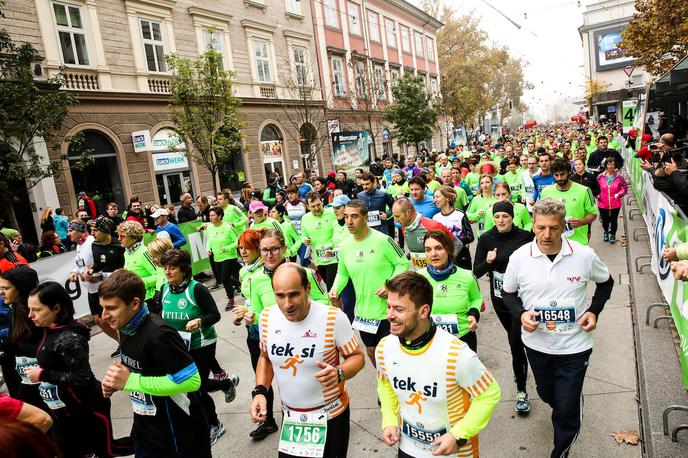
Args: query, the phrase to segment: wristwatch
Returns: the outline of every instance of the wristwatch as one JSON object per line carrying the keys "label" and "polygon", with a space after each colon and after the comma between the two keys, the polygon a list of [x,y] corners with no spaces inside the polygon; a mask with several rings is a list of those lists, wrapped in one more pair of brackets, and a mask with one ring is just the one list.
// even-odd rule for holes
{"label": "wristwatch", "polygon": [[458,437],[452,433],[452,435],[456,441],[457,445],[459,448],[467,443],[468,439]]}
{"label": "wristwatch", "polygon": [[268,390],[265,386],[261,385],[257,385],[252,391],[251,394],[252,398],[254,398],[258,395],[262,395],[267,397],[268,391]]}
{"label": "wristwatch", "polygon": [[343,370],[342,369],[337,367],[338,374],[338,378],[339,382],[343,382],[345,378],[345,374]]}

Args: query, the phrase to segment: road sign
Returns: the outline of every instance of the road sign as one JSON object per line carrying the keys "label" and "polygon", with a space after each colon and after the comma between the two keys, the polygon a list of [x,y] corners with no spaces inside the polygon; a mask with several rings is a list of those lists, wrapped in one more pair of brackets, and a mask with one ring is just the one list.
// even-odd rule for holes
{"label": "road sign", "polygon": [[630,65],[623,68],[623,70],[627,77],[630,79],[636,67],[635,63],[634,65]]}

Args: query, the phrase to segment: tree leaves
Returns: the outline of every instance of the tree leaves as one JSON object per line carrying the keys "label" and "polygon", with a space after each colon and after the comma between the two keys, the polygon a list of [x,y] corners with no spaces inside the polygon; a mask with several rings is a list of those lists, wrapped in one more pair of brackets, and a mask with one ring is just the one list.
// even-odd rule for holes
{"label": "tree leaves", "polygon": [[441,91],[444,111],[455,124],[471,124],[476,117],[494,108],[500,109],[503,117],[509,115],[508,100],[512,101],[514,110],[521,111],[523,106],[520,100],[524,91],[531,86],[523,79],[523,62],[512,57],[506,48],[496,47],[488,42],[488,35],[480,28],[479,19],[472,12],[457,18],[446,5],[442,11],[442,20],[445,25],[437,34],[437,41],[440,67],[442,71]]}
{"label": "tree leaves", "polygon": [[233,95],[232,80],[235,75],[232,71],[223,70],[220,65],[222,54],[211,48],[205,52],[195,61],[174,54],[166,56],[166,61],[174,75],[171,81],[171,118],[180,133],[192,146],[186,152],[197,164],[204,167],[215,177],[220,165],[240,150],[243,137],[242,130],[246,122],[239,117],[238,107],[241,100]]}
{"label": "tree leaves", "polygon": [[432,137],[434,127],[438,114],[432,102],[432,95],[425,90],[425,81],[423,77],[417,77],[408,73],[396,81],[398,82],[392,89],[394,102],[387,107],[383,113],[384,119],[395,125],[395,129],[391,132],[393,137],[398,138],[399,142],[418,147],[419,143]]}
{"label": "tree leaves", "polygon": [[624,431],[615,432],[608,435],[614,437],[614,438],[618,445],[625,443],[632,445],[638,445],[640,439],[637,432],[632,430],[622,430]]}
{"label": "tree leaves", "polygon": [[666,72],[681,59],[688,54],[688,3],[684,0],[636,0],[635,7],[638,12],[622,33],[623,40],[619,45],[626,55],[636,57],[638,65],[642,65],[650,73],[657,76]]}

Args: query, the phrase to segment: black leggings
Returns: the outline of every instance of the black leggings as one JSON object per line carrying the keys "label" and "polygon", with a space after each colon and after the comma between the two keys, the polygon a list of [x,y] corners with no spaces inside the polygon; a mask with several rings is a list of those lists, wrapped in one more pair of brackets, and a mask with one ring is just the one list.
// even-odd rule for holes
{"label": "black leggings", "polygon": [[477,336],[475,332],[474,331],[470,331],[458,338],[468,345],[471,350],[477,353]]}
{"label": "black leggings", "polygon": [[215,262],[217,271],[220,275],[220,280],[225,290],[228,299],[233,299],[236,291],[240,290],[239,271],[241,267],[237,260],[238,259],[229,259],[219,262]]}
{"label": "black leggings", "polygon": [[209,378],[210,373],[210,369],[215,359],[216,347],[216,343],[193,350],[189,352],[197,366],[201,380],[201,386],[199,394],[205,410],[210,426],[214,426],[218,424],[219,420],[217,416],[214,402],[208,393],[228,389],[232,383],[231,379],[218,380]]}
{"label": "black leggings", "polygon": [[598,209],[600,216],[603,228],[605,233],[616,236],[617,229],[618,225],[618,217],[620,212],[620,208],[612,209],[603,209]]}
{"label": "black leggings", "polygon": [[512,357],[512,364],[514,376],[518,391],[526,391],[526,382],[528,370],[528,362],[524,346],[521,337],[521,324],[519,319],[515,317],[512,313],[506,310],[506,306],[501,299],[492,296],[493,307],[497,301],[497,307],[494,307],[496,313],[507,334]]}
{"label": "black leggings", "polygon": [[[246,343],[251,357],[251,361],[254,372],[255,372],[260,355],[260,347],[259,340],[254,339],[247,337]],[[273,406],[274,402],[274,392],[272,386],[270,386],[266,397],[267,405],[266,407],[267,413],[266,421],[274,420]]]}
{"label": "black leggings", "polygon": [[126,456],[134,453],[132,438],[126,437],[114,440],[110,415],[110,400],[97,396],[93,404],[89,406],[83,405],[73,411],[70,415],[57,418],[53,418],[54,423],[50,433],[63,454],[64,458],[79,457],[89,453],[94,453],[99,457],[108,458],[118,456]]}
{"label": "black leggings", "polygon": [[322,265],[317,266],[317,271],[320,276],[325,283],[328,291],[332,288],[337,273],[338,263],[332,263],[334,264]]}

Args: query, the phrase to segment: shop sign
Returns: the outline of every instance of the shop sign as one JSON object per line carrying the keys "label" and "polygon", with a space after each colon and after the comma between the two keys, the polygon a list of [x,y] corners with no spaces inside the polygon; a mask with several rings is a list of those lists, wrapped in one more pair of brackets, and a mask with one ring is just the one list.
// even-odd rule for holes
{"label": "shop sign", "polygon": [[141,152],[145,152],[151,149],[152,144],[149,130],[140,131],[132,132],[132,140],[135,153]]}
{"label": "shop sign", "polygon": [[169,151],[167,152],[153,154],[154,171],[159,172],[164,171],[181,169],[189,167],[188,159],[184,151]]}
{"label": "shop sign", "polygon": [[185,150],[186,146],[177,133],[171,129],[166,128],[160,130],[153,136],[152,143],[152,151],[158,151]]}

